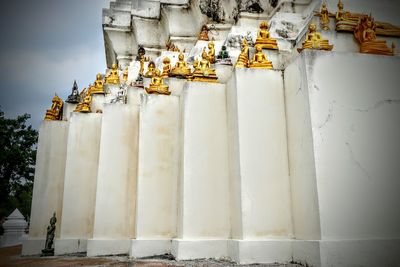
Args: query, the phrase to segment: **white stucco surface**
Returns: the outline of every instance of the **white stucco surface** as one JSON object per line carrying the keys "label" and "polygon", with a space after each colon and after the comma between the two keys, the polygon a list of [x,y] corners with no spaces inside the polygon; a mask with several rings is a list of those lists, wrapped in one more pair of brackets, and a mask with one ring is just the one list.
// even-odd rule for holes
{"label": "white stucco surface", "polygon": [[101,129],[102,114],[90,113],[74,113],[70,120],[67,147],[67,152],[65,174],[62,215],[60,226],[60,236],[55,242],[55,254],[73,253],[82,250],[86,251],[86,247],[82,248],[81,244],[86,242],[87,239],[92,237],[95,207],[99,153]]}
{"label": "white stucco surface", "polygon": [[[46,237],[46,230],[54,211],[55,212],[59,223],[61,220],[63,200],[64,182],[64,174],[66,163],[68,128],[68,123],[64,121],[43,121],[39,129],[39,139],[36,160],[36,164],[33,193],[30,222],[29,237],[29,241],[25,241],[23,246],[22,255],[31,255],[40,254],[43,248],[41,245]],[[56,236],[58,237],[60,233],[60,228],[56,227]],[[32,246],[25,246],[25,243],[36,244]],[[57,226],[61,225],[58,223]]]}
{"label": "white stucco surface", "polygon": [[[92,256],[99,255],[110,255],[104,254],[107,250],[97,245],[98,243],[105,244],[107,239],[112,244],[113,252],[119,254],[124,253],[128,253],[129,245],[118,246],[117,241],[122,240],[122,244],[130,244],[129,240],[134,237],[135,213],[138,141],[139,109],[138,107],[116,103],[117,104],[105,104],[102,121],[98,174],[97,179],[96,202],[94,219],[93,238],[88,243],[88,255]],[[117,247],[121,247],[121,251],[117,251]]]}

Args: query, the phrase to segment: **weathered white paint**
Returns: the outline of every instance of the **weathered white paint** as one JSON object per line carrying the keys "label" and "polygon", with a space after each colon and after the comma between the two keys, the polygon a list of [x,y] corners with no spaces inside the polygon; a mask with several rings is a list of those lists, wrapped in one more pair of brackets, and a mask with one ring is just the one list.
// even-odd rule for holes
{"label": "weathered white paint", "polygon": [[86,251],[86,240],[92,237],[93,233],[93,224],[95,208],[98,165],[102,114],[90,113],[75,113],[71,116],[68,138],[64,188],[62,212],[62,217],[60,221],[60,236],[55,242],[55,254],[57,255],[82,251]]}

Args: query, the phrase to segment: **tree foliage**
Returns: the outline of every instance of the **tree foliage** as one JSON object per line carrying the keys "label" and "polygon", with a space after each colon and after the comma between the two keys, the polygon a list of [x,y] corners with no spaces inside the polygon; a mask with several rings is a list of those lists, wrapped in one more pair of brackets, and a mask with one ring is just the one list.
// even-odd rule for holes
{"label": "tree foliage", "polygon": [[29,216],[31,203],[36,153],[36,145],[38,137],[38,132],[26,124],[31,115],[27,114],[19,116],[15,119],[6,118],[0,108],[0,218],[7,216],[16,208],[20,210],[24,216]]}

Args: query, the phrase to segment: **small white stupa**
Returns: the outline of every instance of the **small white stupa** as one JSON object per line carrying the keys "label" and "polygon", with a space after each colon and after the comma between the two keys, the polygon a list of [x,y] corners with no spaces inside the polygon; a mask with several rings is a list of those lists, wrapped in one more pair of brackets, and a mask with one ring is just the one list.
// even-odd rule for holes
{"label": "small white stupa", "polygon": [[1,247],[8,247],[13,246],[20,245],[24,239],[26,235],[25,232],[25,228],[26,230],[28,224],[24,217],[18,209],[15,209],[6,219],[6,220],[3,225],[4,230],[4,234],[1,241]]}

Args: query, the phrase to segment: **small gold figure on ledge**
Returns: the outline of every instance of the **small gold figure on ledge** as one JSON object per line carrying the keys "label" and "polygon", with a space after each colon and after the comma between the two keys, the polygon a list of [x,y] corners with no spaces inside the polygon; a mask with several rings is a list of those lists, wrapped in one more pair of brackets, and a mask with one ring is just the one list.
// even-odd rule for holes
{"label": "small gold figure on ledge", "polygon": [[170,39],[166,42],[166,50],[169,51],[176,52],[180,52],[180,50],[176,45],[172,43]]}
{"label": "small gold figure on ledge", "polygon": [[208,30],[208,29],[207,25],[203,25],[200,33],[198,39],[201,40],[205,41],[209,41]]}
{"label": "small gold figure on ledge", "polygon": [[216,73],[215,69],[213,69],[212,70],[210,61],[208,60],[208,56],[207,52],[203,49],[202,58],[202,59],[198,62],[192,75],[193,77],[193,81],[206,82],[217,82],[218,79]]}
{"label": "small gold figure on ledge", "polygon": [[338,10],[336,13],[336,25],[335,27],[336,31],[346,31],[353,32],[358,23],[359,20],[366,15],[362,14],[352,13],[345,11],[344,10],[344,6],[341,0],[339,0],[338,5],[337,3]]}
{"label": "small gold figure on ledge", "polygon": [[262,52],[262,48],[261,45],[257,45],[255,46],[256,52],[253,57],[253,60],[250,62],[249,67],[252,68],[273,69],[273,66],[271,61],[268,61],[267,56]]}
{"label": "small gold figure on ledge", "polygon": [[393,42],[391,50],[387,45],[385,40],[381,40],[377,39],[375,31],[376,25],[372,17],[368,16],[362,18],[356,28],[355,27],[354,35],[360,45],[360,52],[363,53],[373,54],[390,55],[395,55],[395,46]]}
{"label": "small gold figure on ledge", "polygon": [[300,52],[305,49],[314,49],[331,51],[334,45],[330,45],[328,40],[327,39],[323,39],[320,33],[316,31],[316,24],[313,22],[309,24],[308,30],[309,30],[306,36],[305,40],[302,44],[302,48],[297,48],[298,52]]}
{"label": "small gold figure on ledge", "polygon": [[248,44],[246,39],[244,38],[242,42],[242,49],[235,66],[237,68],[247,68],[249,63],[249,49]]}
{"label": "small gold figure on ledge", "polygon": [[109,74],[105,79],[105,83],[108,84],[119,84],[120,82],[119,77],[118,66],[115,62],[114,64],[113,62],[111,72]]}
{"label": "small gold figure on ledge", "polygon": [[[82,102],[77,105],[74,111],[74,112],[78,112],[87,113],[91,112],[91,107],[90,109],[92,98],[91,94],[89,90],[84,89],[81,93],[81,97],[83,100]],[[84,97],[82,96],[85,95]]]}
{"label": "small gold figure on ledge", "polygon": [[128,67],[126,67],[123,72],[122,79],[125,83],[128,81],[128,76],[129,72],[128,71]]}
{"label": "small gold figure on ledge", "polygon": [[320,23],[321,29],[326,31],[329,30],[330,30],[329,24],[330,22],[330,16],[333,16],[333,14],[329,13],[325,0],[322,4],[321,9],[319,12],[316,12],[316,16],[319,16],[320,18]]}
{"label": "small gold figure on ledge", "polygon": [[100,73],[96,75],[96,80],[94,81],[94,85],[89,87],[89,90],[90,94],[105,94],[104,88],[104,84],[103,79],[101,74]]}
{"label": "small gold figure on ledge", "polygon": [[151,79],[150,85],[147,89],[146,87],[145,89],[148,94],[157,94],[170,95],[171,93],[169,90],[168,85],[165,85],[163,81],[163,77],[161,75],[159,70],[157,68],[154,72],[154,74]]}
{"label": "small gold figure on ledge", "polygon": [[268,49],[272,49],[276,50],[278,49],[277,40],[270,37],[270,33],[268,29],[269,27],[267,22],[265,21],[263,21],[259,26],[260,30],[258,31],[256,40],[255,45],[261,45],[262,48]]}
{"label": "small gold figure on ledge", "polygon": [[62,99],[57,96],[57,94],[56,93],[52,100],[52,104],[51,108],[47,110],[45,116],[44,120],[61,120],[62,118],[62,113],[63,103]]}
{"label": "small gold figure on ledge", "polygon": [[214,64],[215,62],[215,45],[213,40],[208,43],[208,58],[211,64]]}
{"label": "small gold figure on ledge", "polygon": [[184,54],[182,53],[181,52],[178,56],[178,60],[176,64],[172,69],[170,73],[170,76],[173,77],[180,77],[184,78],[191,75],[191,71],[184,59]]}
{"label": "small gold figure on ledge", "polygon": [[147,72],[145,73],[144,77],[149,78],[150,78],[154,75],[156,68],[155,63],[152,61],[150,61],[147,68]]}
{"label": "small gold figure on ledge", "polygon": [[164,78],[168,78],[171,70],[171,66],[169,57],[165,57],[163,60],[163,71],[161,75]]}

